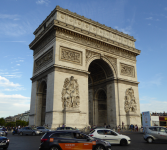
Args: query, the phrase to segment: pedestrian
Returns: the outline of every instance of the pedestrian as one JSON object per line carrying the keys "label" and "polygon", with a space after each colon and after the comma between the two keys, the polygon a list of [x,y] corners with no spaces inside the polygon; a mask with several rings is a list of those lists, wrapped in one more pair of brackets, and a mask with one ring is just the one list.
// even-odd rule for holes
{"label": "pedestrian", "polygon": [[124,122],[122,120],[122,129],[124,129]]}
{"label": "pedestrian", "polygon": [[106,128],[106,123],[104,123],[104,127]]}
{"label": "pedestrian", "polygon": [[136,124],[137,128],[137,133],[138,131],[138,126]]}
{"label": "pedestrian", "polygon": [[135,124],[135,133],[137,130],[137,126]]}
{"label": "pedestrian", "polygon": [[65,127],[64,123],[62,126],[63,127]]}
{"label": "pedestrian", "polygon": [[120,133],[120,125],[118,125],[118,129],[117,127],[118,130],[118,133]]}

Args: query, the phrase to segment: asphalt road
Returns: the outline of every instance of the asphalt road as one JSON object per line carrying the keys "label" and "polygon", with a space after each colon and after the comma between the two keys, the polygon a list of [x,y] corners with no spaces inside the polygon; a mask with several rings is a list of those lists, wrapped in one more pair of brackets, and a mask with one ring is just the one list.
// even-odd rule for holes
{"label": "asphalt road", "polygon": [[[158,142],[150,144],[147,143],[143,138],[143,134],[139,133],[129,132],[123,132],[125,133],[121,133],[130,137],[132,142],[131,145],[128,146],[112,145],[112,150],[167,150],[167,143]],[[8,150],[38,150],[40,143],[41,135],[39,136],[26,136],[12,135],[10,132],[7,137],[9,138],[10,142],[10,144]]]}

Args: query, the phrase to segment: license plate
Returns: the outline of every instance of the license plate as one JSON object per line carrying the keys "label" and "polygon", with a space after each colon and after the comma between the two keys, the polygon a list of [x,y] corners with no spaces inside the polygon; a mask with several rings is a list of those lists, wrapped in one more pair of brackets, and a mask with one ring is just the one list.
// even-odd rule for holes
{"label": "license plate", "polygon": [[0,143],[0,145],[6,145],[6,143]]}

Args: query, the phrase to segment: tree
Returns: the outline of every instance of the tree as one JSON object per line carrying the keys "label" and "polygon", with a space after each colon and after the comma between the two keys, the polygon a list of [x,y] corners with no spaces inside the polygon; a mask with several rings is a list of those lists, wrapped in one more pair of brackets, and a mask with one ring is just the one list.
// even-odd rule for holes
{"label": "tree", "polygon": [[4,118],[0,118],[0,126],[4,126],[5,124],[5,119]]}
{"label": "tree", "polygon": [[9,122],[4,125],[7,127],[14,127],[16,123],[14,122]]}
{"label": "tree", "polygon": [[20,120],[17,120],[16,122],[16,126],[27,126],[28,124],[28,122]]}

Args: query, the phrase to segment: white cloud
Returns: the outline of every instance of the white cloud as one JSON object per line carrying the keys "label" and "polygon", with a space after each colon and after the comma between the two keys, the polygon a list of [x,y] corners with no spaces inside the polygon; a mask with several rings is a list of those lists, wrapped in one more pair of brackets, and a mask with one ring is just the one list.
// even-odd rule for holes
{"label": "white cloud", "polygon": [[47,4],[51,1],[47,0],[37,0],[36,3],[41,5],[44,4],[49,5]]}
{"label": "white cloud", "polygon": [[8,19],[19,20],[19,15],[14,15],[4,14],[0,14],[0,19]]}
{"label": "white cloud", "polygon": [[17,64],[17,66],[20,66],[20,64]]}
{"label": "white cloud", "polygon": [[131,34],[131,30],[132,30],[131,26],[128,26],[124,28],[120,28],[117,26],[114,27],[117,29],[117,30],[122,32],[126,34]]}
{"label": "white cloud", "polygon": [[[12,36],[16,37],[21,36],[23,35],[32,33],[34,29],[33,30],[33,26],[32,23],[27,22],[29,21],[25,21],[17,23],[10,22],[5,20],[4,22],[0,22],[0,35],[3,36]],[[24,41],[12,41],[15,42],[26,42]],[[8,40],[7,42],[9,42]]]}
{"label": "white cloud", "polygon": [[22,113],[30,109],[30,97],[26,97],[22,95],[18,94],[10,95],[6,95],[2,93],[0,93],[0,117],[4,117],[16,115],[20,113]]}
{"label": "white cloud", "polygon": [[0,76],[0,91],[14,91],[23,90],[24,89],[20,84],[16,83],[16,84],[12,82],[10,82],[7,78]]}
{"label": "white cloud", "polygon": [[154,111],[158,112],[162,112],[166,111],[167,105],[167,101],[158,101],[156,98],[152,97],[144,97],[140,99],[140,110],[141,112],[145,111],[149,111],[156,112]]}
{"label": "white cloud", "polygon": [[152,17],[149,17],[145,19],[149,20],[152,20],[154,18]]}

